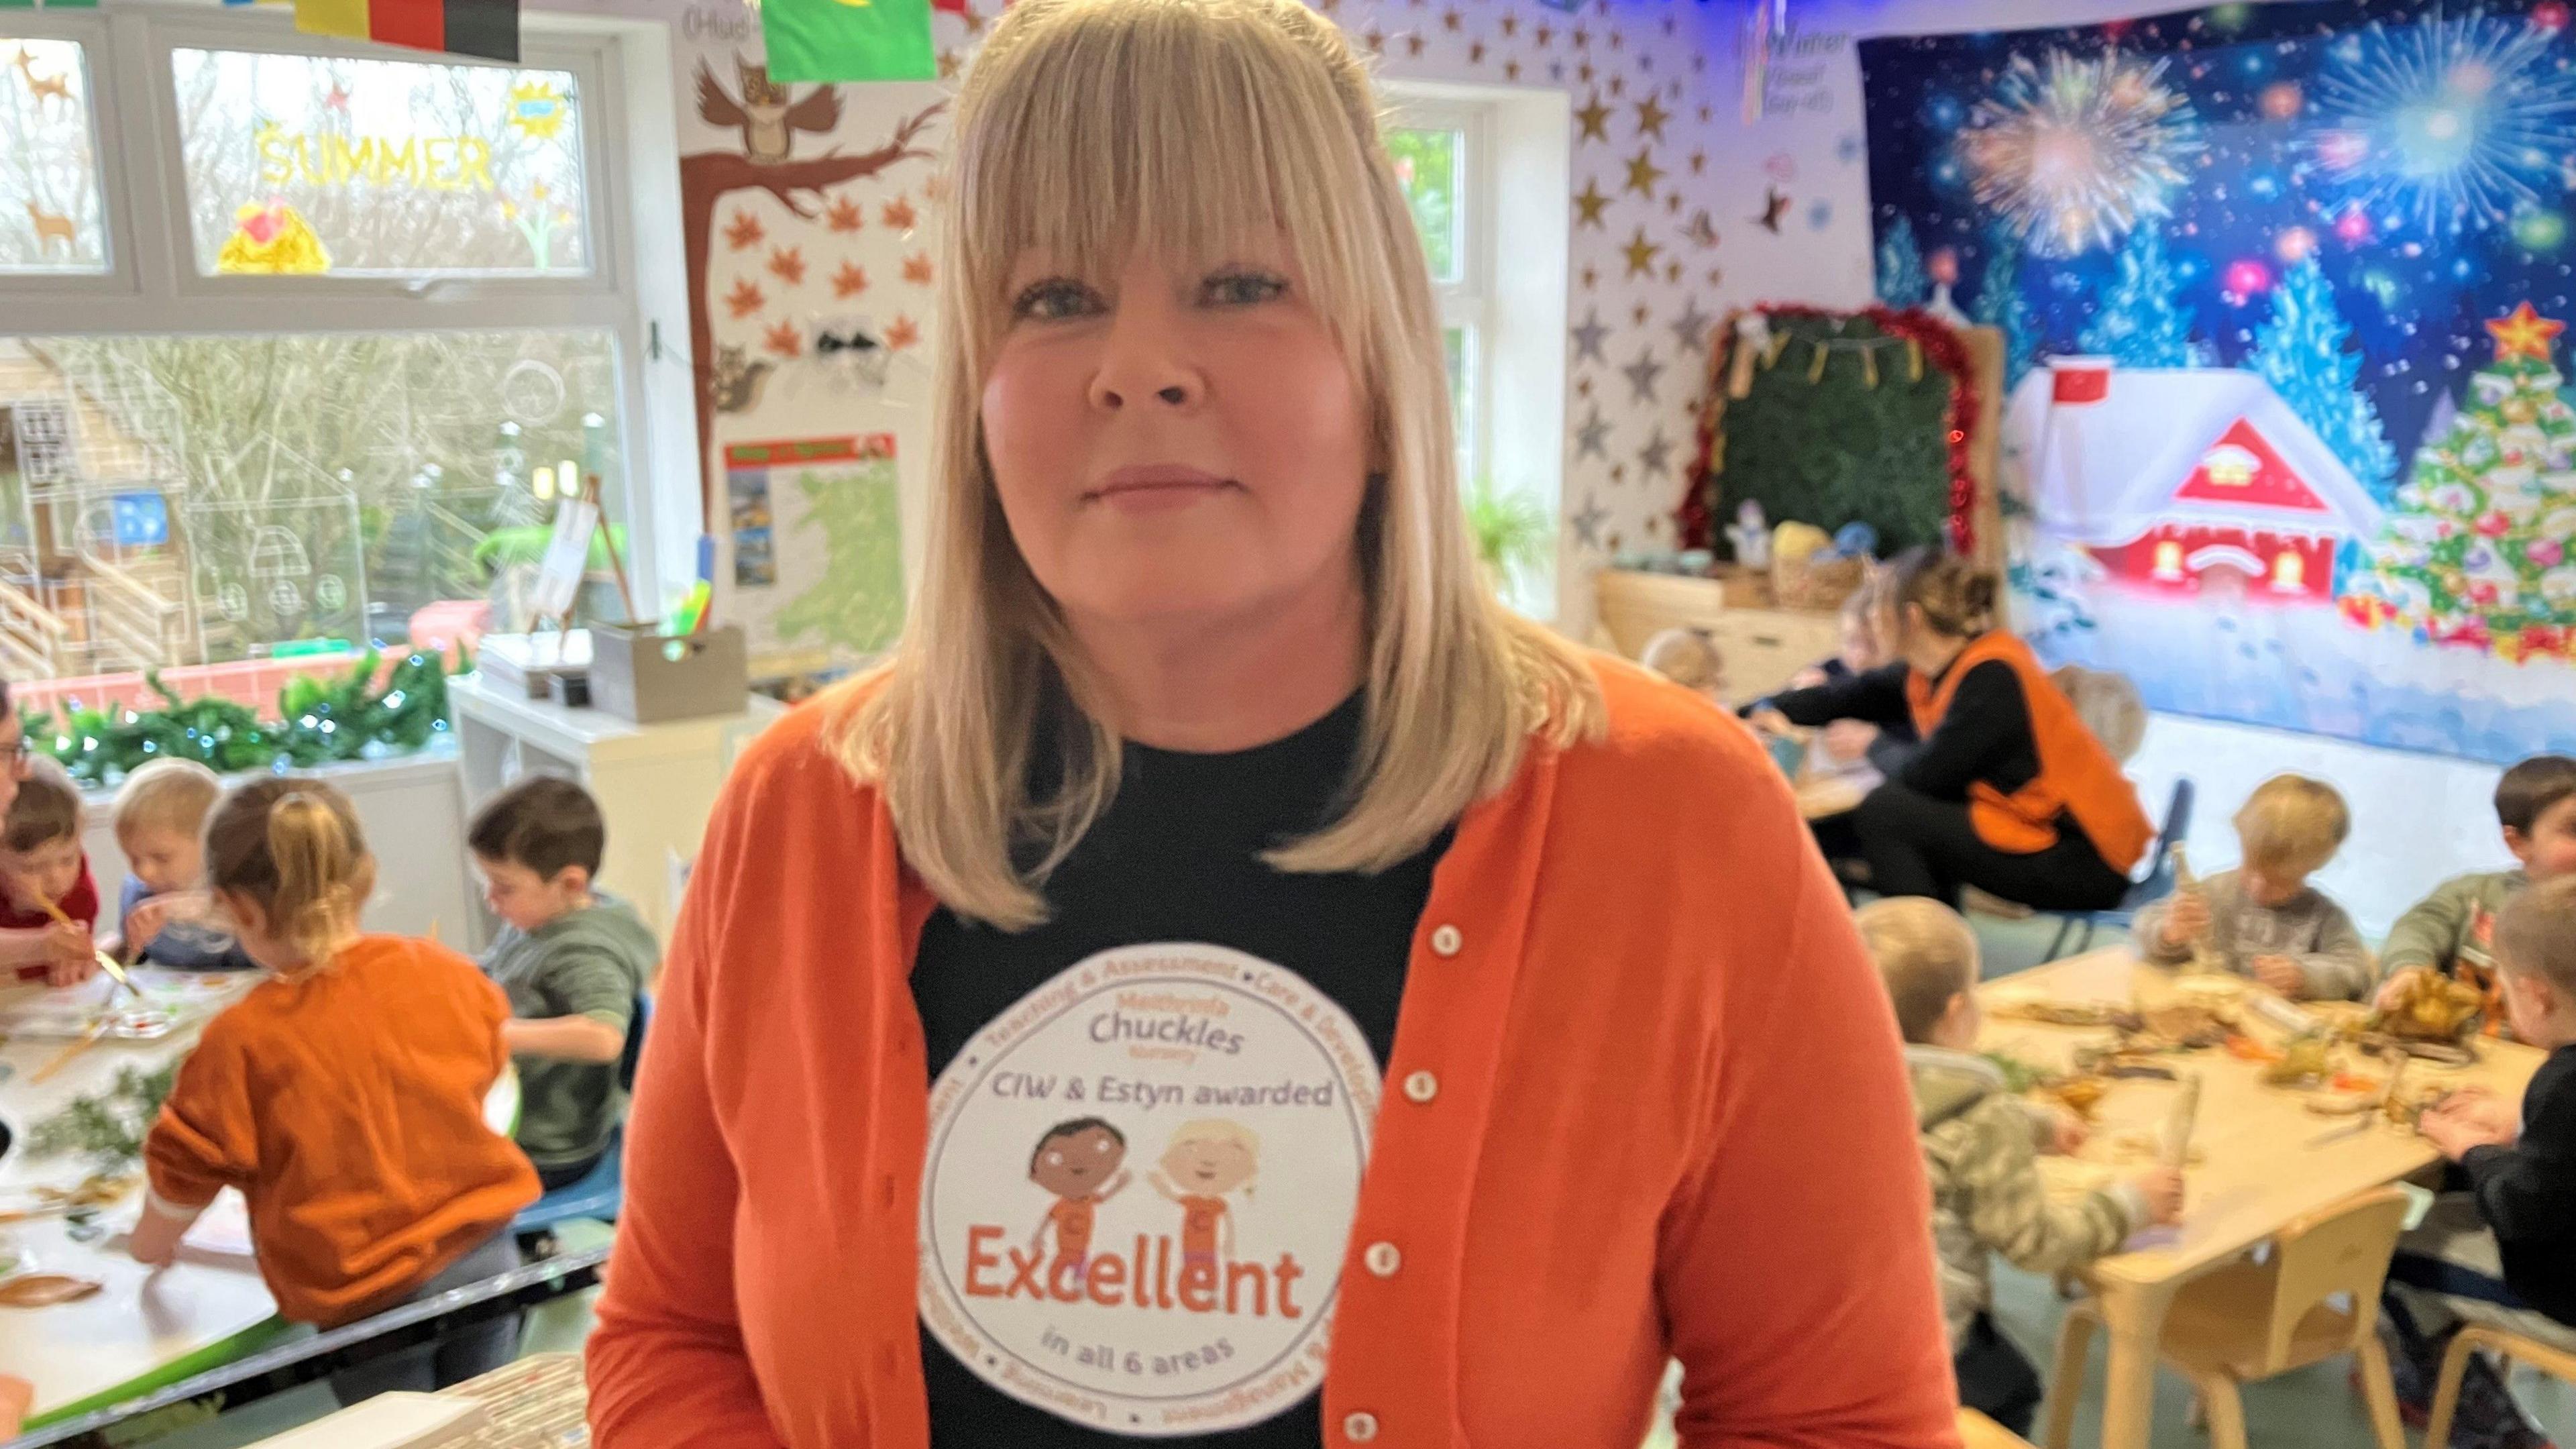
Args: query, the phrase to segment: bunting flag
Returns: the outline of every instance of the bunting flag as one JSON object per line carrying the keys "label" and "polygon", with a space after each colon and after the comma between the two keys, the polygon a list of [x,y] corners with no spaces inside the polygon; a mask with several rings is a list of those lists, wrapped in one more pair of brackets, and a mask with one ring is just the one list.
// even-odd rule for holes
{"label": "bunting flag", "polygon": [[515,63],[520,59],[520,17],[518,0],[294,0],[296,29],[305,33],[364,39],[403,47]]}
{"label": "bunting flag", "polygon": [[931,0],[762,0],[760,12],[767,53],[767,78],[777,83],[912,80],[935,80],[937,69],[931,31]]}
{"label": "bunting flag", "polygon": [[0,9],[75,8],[97,8],[98,0],[0,0]]}

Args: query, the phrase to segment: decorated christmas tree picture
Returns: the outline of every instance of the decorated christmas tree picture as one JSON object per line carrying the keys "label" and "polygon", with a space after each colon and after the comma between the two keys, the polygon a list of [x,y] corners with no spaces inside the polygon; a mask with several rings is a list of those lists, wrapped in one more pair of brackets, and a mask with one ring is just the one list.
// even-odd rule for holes
{"label": "decorated christmas tree picture", "polygon": [[2347,586],[2341,604],[2347,616],[2366,627],[2410,631],[2426,642],[2479,650],[2514,662],[2542,656],[2576,661],[2576,412],[2560,391],[2566,381],[2555,362],[2555,342],[2567,324],[2542,317],[2525,301],[2509,316],[2486,324],[2494,339],[2495,360],[2474,377],[2457,415],[2420,451],[2411,479],[2396,495],[2397,510]]}

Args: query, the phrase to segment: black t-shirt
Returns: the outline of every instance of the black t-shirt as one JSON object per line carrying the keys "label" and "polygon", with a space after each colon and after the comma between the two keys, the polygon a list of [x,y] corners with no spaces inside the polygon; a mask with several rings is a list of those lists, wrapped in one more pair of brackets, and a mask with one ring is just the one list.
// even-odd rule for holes
{"label": "black t-shirt", "polygon": [[[1280,983],[1274,999],[1306,1001],[1306,1020],[1337,1005],[1375,1060],[1358,1073],[1373,1079],[1391,1053],[1412,938],[1448,837],[1378,876],[1280,874],[1259,854],[1330,819],[1355,759],[1363,702],[1356,696],[1320,721],[1273,744],[1228,755],[1188,755],[1127,744],[1118,795],[1044,887],[1051,919],[1014,936],[937,911],[925,926],[911,982],[935,1082],[990,1028],[1002,1031],[1061,1000],[1073,968],[1113,953],[1150,958],[1158,947],[1237,963],[1227,985]],[[1164,1308],[1196,1281],[1230,1313],[1264,1290],[1258,1271],[1298,1182],[1271,1186],[1286,1152],[1274,1129],[1282,1107],[1205,1111],[1206,1091],[1228,1091],[1220,1049],[1263,1012],[1240,996],[1196,1008],[1216,1015],[1147,1017],[1143,1006],[1188,1010],[1196,988],[1167,982],[1086,1020],[1092,1043],[1136,1031],[1129,1055],[1155,1067],[1162,1057],[1194,1055],[1207,1061],[1190,1102],[1146,1111],[1134,1091],[1101,1072],[1096,1093],[1020,1123],[1020,1136],[986,1151],[983,1191],[1009,1236],[988,1235],[984,1292],[1011,1277],[1030,1218],[1044,1213],[1031,1254],[1053,1233],[1057,1247],[1047,1281],[1066,1304],[1063,1340],[1049,1326],[1047,1344],[1070,1360],[1099,1346],[1151,1380],[1160,1365],[1083,1326],[1127,1323],[1102,1302],[1146,1304],[1148,1279],[1161,1277]],[[923,1349],[933,1444],[941,1449],[1135,1446],[1137,1437],[1093,1427],[993,1386],[1006,1364],[970,1367],[925,1323]],[[1180,1134],[1211,1126],[1211,1117],[1262,1122],[1264,1132],[1239,1134],[1264,1158],[1259,1191],[1190,1192]],[[1203,1435],[1156,1435],[1163,1444],[1253,1449],[1313,1449],[1322,1442],[1318,1394],[1303,1386],[1287,1409]],[[1109,1153],[1112,1166],[1077,1187],[1061,1176],[1063,1153]],[[937,1096],[928,1193],[939,1192],[941,1152],[984,1151],[979,1145],[952,1146]],[[1178,1210],[1188,1215],[1177,1255],[1148,1247],[1151,1229]],[[1332,1074],[1303,1073],[1270,1089],[1330,1097]],[[1311,1286],[1272,1274],[1278,1310]],[[1100,1421],[1141,1424],[1153,1394]],[[1083,1384],[1053,1381],[1035,1397],[1071,1402]],[[1313,1271],[1331,1252],[1310,1236],[1305,1272]],[[987,1095],[1019,1080],[1009,1073],[975,1083]],[[1165,1139],[1173,1142],[1158,1168],[1144,1166]],[[1027,1121],[1045,1128],[1032,1153]],[[1182,1263],[1177,1279],[1156,1253]],[[1051,1367],[1036,1349],[1022,1363]],[[991,1301],[954,1298],[960,1309]]]}

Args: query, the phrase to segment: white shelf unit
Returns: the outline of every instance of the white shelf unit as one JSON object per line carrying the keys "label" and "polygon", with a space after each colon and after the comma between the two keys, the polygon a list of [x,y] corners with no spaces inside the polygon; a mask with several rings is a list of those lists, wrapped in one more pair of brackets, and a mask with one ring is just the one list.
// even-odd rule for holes
{"label": "white shelf unit", "polygon": [[[466,820],[491,796],[528,773],[552,775],[580,782],[599,800],[606,821],[606,848],[599,879],[601,888],[630,902],[667,943],[688,863],[694,860],[715,799],[740,749],[786,710],[768,697],[748,693],[742,714],[639,725],[593,710],[529,700],[524,694],[469,674],[451,682],[451,708],[458,737]],[[477,899],[475,947],[487,945],[497,927]]]}

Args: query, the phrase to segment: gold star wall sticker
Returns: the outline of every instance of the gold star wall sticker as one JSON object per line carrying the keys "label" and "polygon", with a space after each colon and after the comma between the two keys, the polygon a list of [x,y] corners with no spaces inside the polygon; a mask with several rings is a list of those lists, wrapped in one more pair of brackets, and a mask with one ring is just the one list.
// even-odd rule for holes
{"label": "gold star wall sticker", "polygon": [[1671,114],[1665,111],[1654,96],[1650,95],[1636,104],[1638,134],[1642,136],[1651,135],[1658,141],[1664,140],[1664,127]]}
{"label": "gold star wall sticker", "polygon": [[1577,212],[1577,226],[1587,225],[1597,228],[1603,227],[1603,214],[1611,198],[1599,191],[1596,179],[1587,177],[1583,191],[1576,194],[1573,199]]}
{"label": "gold star wall sticker", "polygon": [[1607,123],[1612,113],[1611,108],[1602,103],[1598,93],[1589,96],[1585,105],[1575,110],[1574,115],[1579,124],[1578,143],[1595,140],[1607,142]]}
{"label": "gold star wall sticker", "polygon": [[1656,261],[1663,249],[1661,245],[1648,240],[1643,227],[1639,226],[1635,231],[1632,241],[1621,248],[1626,260],[1630,277],[1652,274]]}
{"label": "gold star wall sticker", "polygon": [[1627,173],[1626,189],[1636,192],[1650,199],[1654,196],[1655,185],[1666,173],[1653,162],[1651,148],[1642,146],[1638,154],[1627,162]]}

